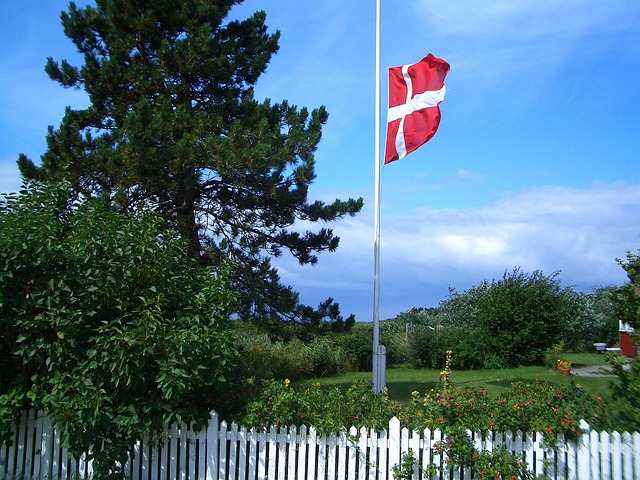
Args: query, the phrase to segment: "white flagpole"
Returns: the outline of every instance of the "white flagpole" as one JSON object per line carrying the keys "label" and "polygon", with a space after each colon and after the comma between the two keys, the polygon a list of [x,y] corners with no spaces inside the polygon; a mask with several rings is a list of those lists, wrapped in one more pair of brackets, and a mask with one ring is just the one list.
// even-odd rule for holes
{"label": "white flagpole", "polygon": [[380,193],[381,189],[380,180],[380,0],[376,0],[375,51],[375,104],[374,165],[375,178],[374,199],[374,290],[373,323],[373,393],[381,393],[385,387],[386,356],[384,352],[384,346],[380,346],[379,339],[380,264]]}

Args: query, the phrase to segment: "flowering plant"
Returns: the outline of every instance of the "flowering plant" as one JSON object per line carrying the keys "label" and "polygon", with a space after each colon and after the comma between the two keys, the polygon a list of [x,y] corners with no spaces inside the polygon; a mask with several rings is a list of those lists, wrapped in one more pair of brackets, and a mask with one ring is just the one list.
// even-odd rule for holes
{"label": "flowering plant", "polygon": [[566,360],[560,360],[558,363],[559,368],[562,369],[570,369],[572,364],[571,363],[570,361]]}

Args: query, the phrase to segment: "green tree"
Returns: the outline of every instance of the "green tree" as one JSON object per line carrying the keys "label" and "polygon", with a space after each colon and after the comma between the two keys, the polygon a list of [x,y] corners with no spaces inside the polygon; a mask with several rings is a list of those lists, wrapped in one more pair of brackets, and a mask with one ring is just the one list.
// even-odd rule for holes
{"label": "green tree", "polygon": [[610,298],[611,288],[598,288],[589,293],[567,292],[566,297],[571,313],[568,318],[565,327],[564,343],[567,350],[580,351],[594,351],[593,343],[602,342],[612,345],[618,341],[618,323]]}
{"label": "green tree", "polygon": [[492,285],[486,280],[462,293],[458,292],[455,288],[449,287],[449,297],[440,303],[437,314],[435,317],[439,325],[463,328],[475,327],[478,323],[478,306],[480,301],[491,287]]}
{"label": "green tree", "polygon": [[[618,427],[630,431],[640,431],[640,356],[632,359],[629,366],[626,360],[619,356],[613,356],[608,359],[613,366],[617,379],[610,385],[612,396],[611,408]],[[637,255],[628,252],[625,260],[618,259],[618,263],[627,273],[630,283],[611,291],[610,296],[617,317],[622,321],[632,326],[637,332],[631,336],[633,343],[638,346],[639,339],[638,330],[640,326],[640,250]]]}
{"label": "green tree", "polygon": [[65,33],[85,58],[81,68],[49,58],[45,69],[51,78],[66,87],[85,89],[91,106],[80,110],[67,109],[60,127],[48,129],[48,148],[39,166],[22,155],[18,161],[23,176],[30,179],[68,179],[83,196],[107,196],[121,209],[128,212],[142,204],[163,216],[188,242],[188,254],[216,264],[221,258],[234,261],[234,288],[242,293],[238,309],[239,316],[268,322],[284,320],[315,324],[327,319],[343,322],[333,298],[315,308],[299,305],[298,294],[283,284],[269,259],[288,251],[302,264],[316,264],[316,252],[336,250],[339,240],[330,229],[300,231],[296,222],[330,222],[361,211],[363,200],[308,201],[308,187],[315,178],[315,153],[327,115],[323,107],[311,111],[282,102],[256,101],[253,88],[278,46],[279,32],[268,34],[263,11],[243,20],[229,21],[230,10],[242,0],[96,0],[96,5],[80,8],[72,3],[62,18]]}
{"label": "green tree", "polygon": [[478,325],[485,350],[485,364],[497,367],[509,367],[544,363],[544,353],[563,336],[565,327],[572,312],[570,298],[573,293],[572,289],[562,289],[556,273],[546,276],[539,270],[528,275],[517,268],[510,272],[505,272],[501,280],[492,282],[478,303]]}
{"label": "green tree", "polygon": [[124,216],[114,212],[100,200],[76,201],[70,194],[68,185],[33,186],[0,202],[0,433],[6,432],[10,422],[22,408],[34,407],[48,412],[63,431],[65,440],[76,455],[92,449],[96,478],[118,473],[117,462],[122,462],[132,444],[144,435],[152,437],[162,431],[163,422],[208,418],[209,411],[219,406],[235,356],[228,318],[236,295],[227,287],[224,269],[205,269],[186,256],[184,244],[156,213],[146,212]]}
{"label": "green tree", "polygon": [[610,297],[617,317],[622,321],[629,324],[636,329],[640,329],[640,250],[637,256],[628,251],[625,260],[618,259],[617,261],[627,274],[630,281],[629,283],[611,292]]}

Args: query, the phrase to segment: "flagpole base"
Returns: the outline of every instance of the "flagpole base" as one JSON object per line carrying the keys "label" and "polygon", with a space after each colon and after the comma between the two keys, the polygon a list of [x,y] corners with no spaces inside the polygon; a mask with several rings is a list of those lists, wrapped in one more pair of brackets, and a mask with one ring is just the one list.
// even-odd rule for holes
{"label": "flagpole base", "polygon": [[378,345],[377,351],[373,351],[373,393],[378,394],[383,392],[386,386],[386,347],[383,345]]}

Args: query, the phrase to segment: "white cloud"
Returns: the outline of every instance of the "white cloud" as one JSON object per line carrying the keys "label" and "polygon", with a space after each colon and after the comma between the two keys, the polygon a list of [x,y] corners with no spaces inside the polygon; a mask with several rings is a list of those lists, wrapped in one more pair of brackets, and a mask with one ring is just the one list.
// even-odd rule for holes
{"label": "white cloud", "polygon": [[545,38],[551,36],[559,36],[577,38],[589,31],[598,30],[615,31],[633,27],[633,17],[638,13],[638,6],[625,2],[602,2],[594,0],[541,0],[534,2],[519,0],[496,0],[489,2],[482,0],[468,0],[464,2],[434,2],[430,0],[416,1],[416,10],[421,14],[423,19],[442,34],[482,38],[499,36],[516,40]]}
{"label": "white cloud", "polygon": [[456,174],[457,177],[461,179],[468,180],[475,182],[477,182],[483,180],[486,176],[485,174],[473,172],[465,169],[459,169]]}
{"label": "white cloud", "polygon": [[626,35],[630,44],[637,44],[639,33],[636,25],[640,18],[640,4],[636,2],[604,2],[593,0],[543,0],[534,2],[521,0],[500,0],[489,2],[482,0],[469,0],[462,2],[435,2],[431,0],[419,0],[414,4],[417,14],[428,30],[442,42],[443,53],[458,73],[473,72],[475,78],[497,79],[508,73],[536,69],[544,71],[549,75],[570,58],[578,54],[594,57],[607,50],[610,41]]}
{"label": "white cloud", "polygon": [[[548,275],[559,270],[561,283],[586,292],[597,286],[623,284],[627,279],[614,259],[624,257],[626,251],[636,251],[640,245],[640,184],[617,183],[613,184],[595,184],[583,189],[549,186],[518,192],[507,192],[495,203],[472,209],[439,209],[417,208],[403,215],[390,215],[382,218],[381,261],[382,286],[381,301],[384,319],[412,307],[436,305],[445,298],[449,286],[464,290],[485,280],[497,279],[507,270],[520,267],[528,273],[539,269]],[[373,286],[373,233],[370,219],[362,215],[356,218],[350,218],[332,226],[342,240],[338,252],[322,255],[317,267],[292,267],[287,261],[283,279],[301,292],[303,301],[313,304],[331,295],[341,304],[344,313],[356,313],[359,319],[368,320]]]}

